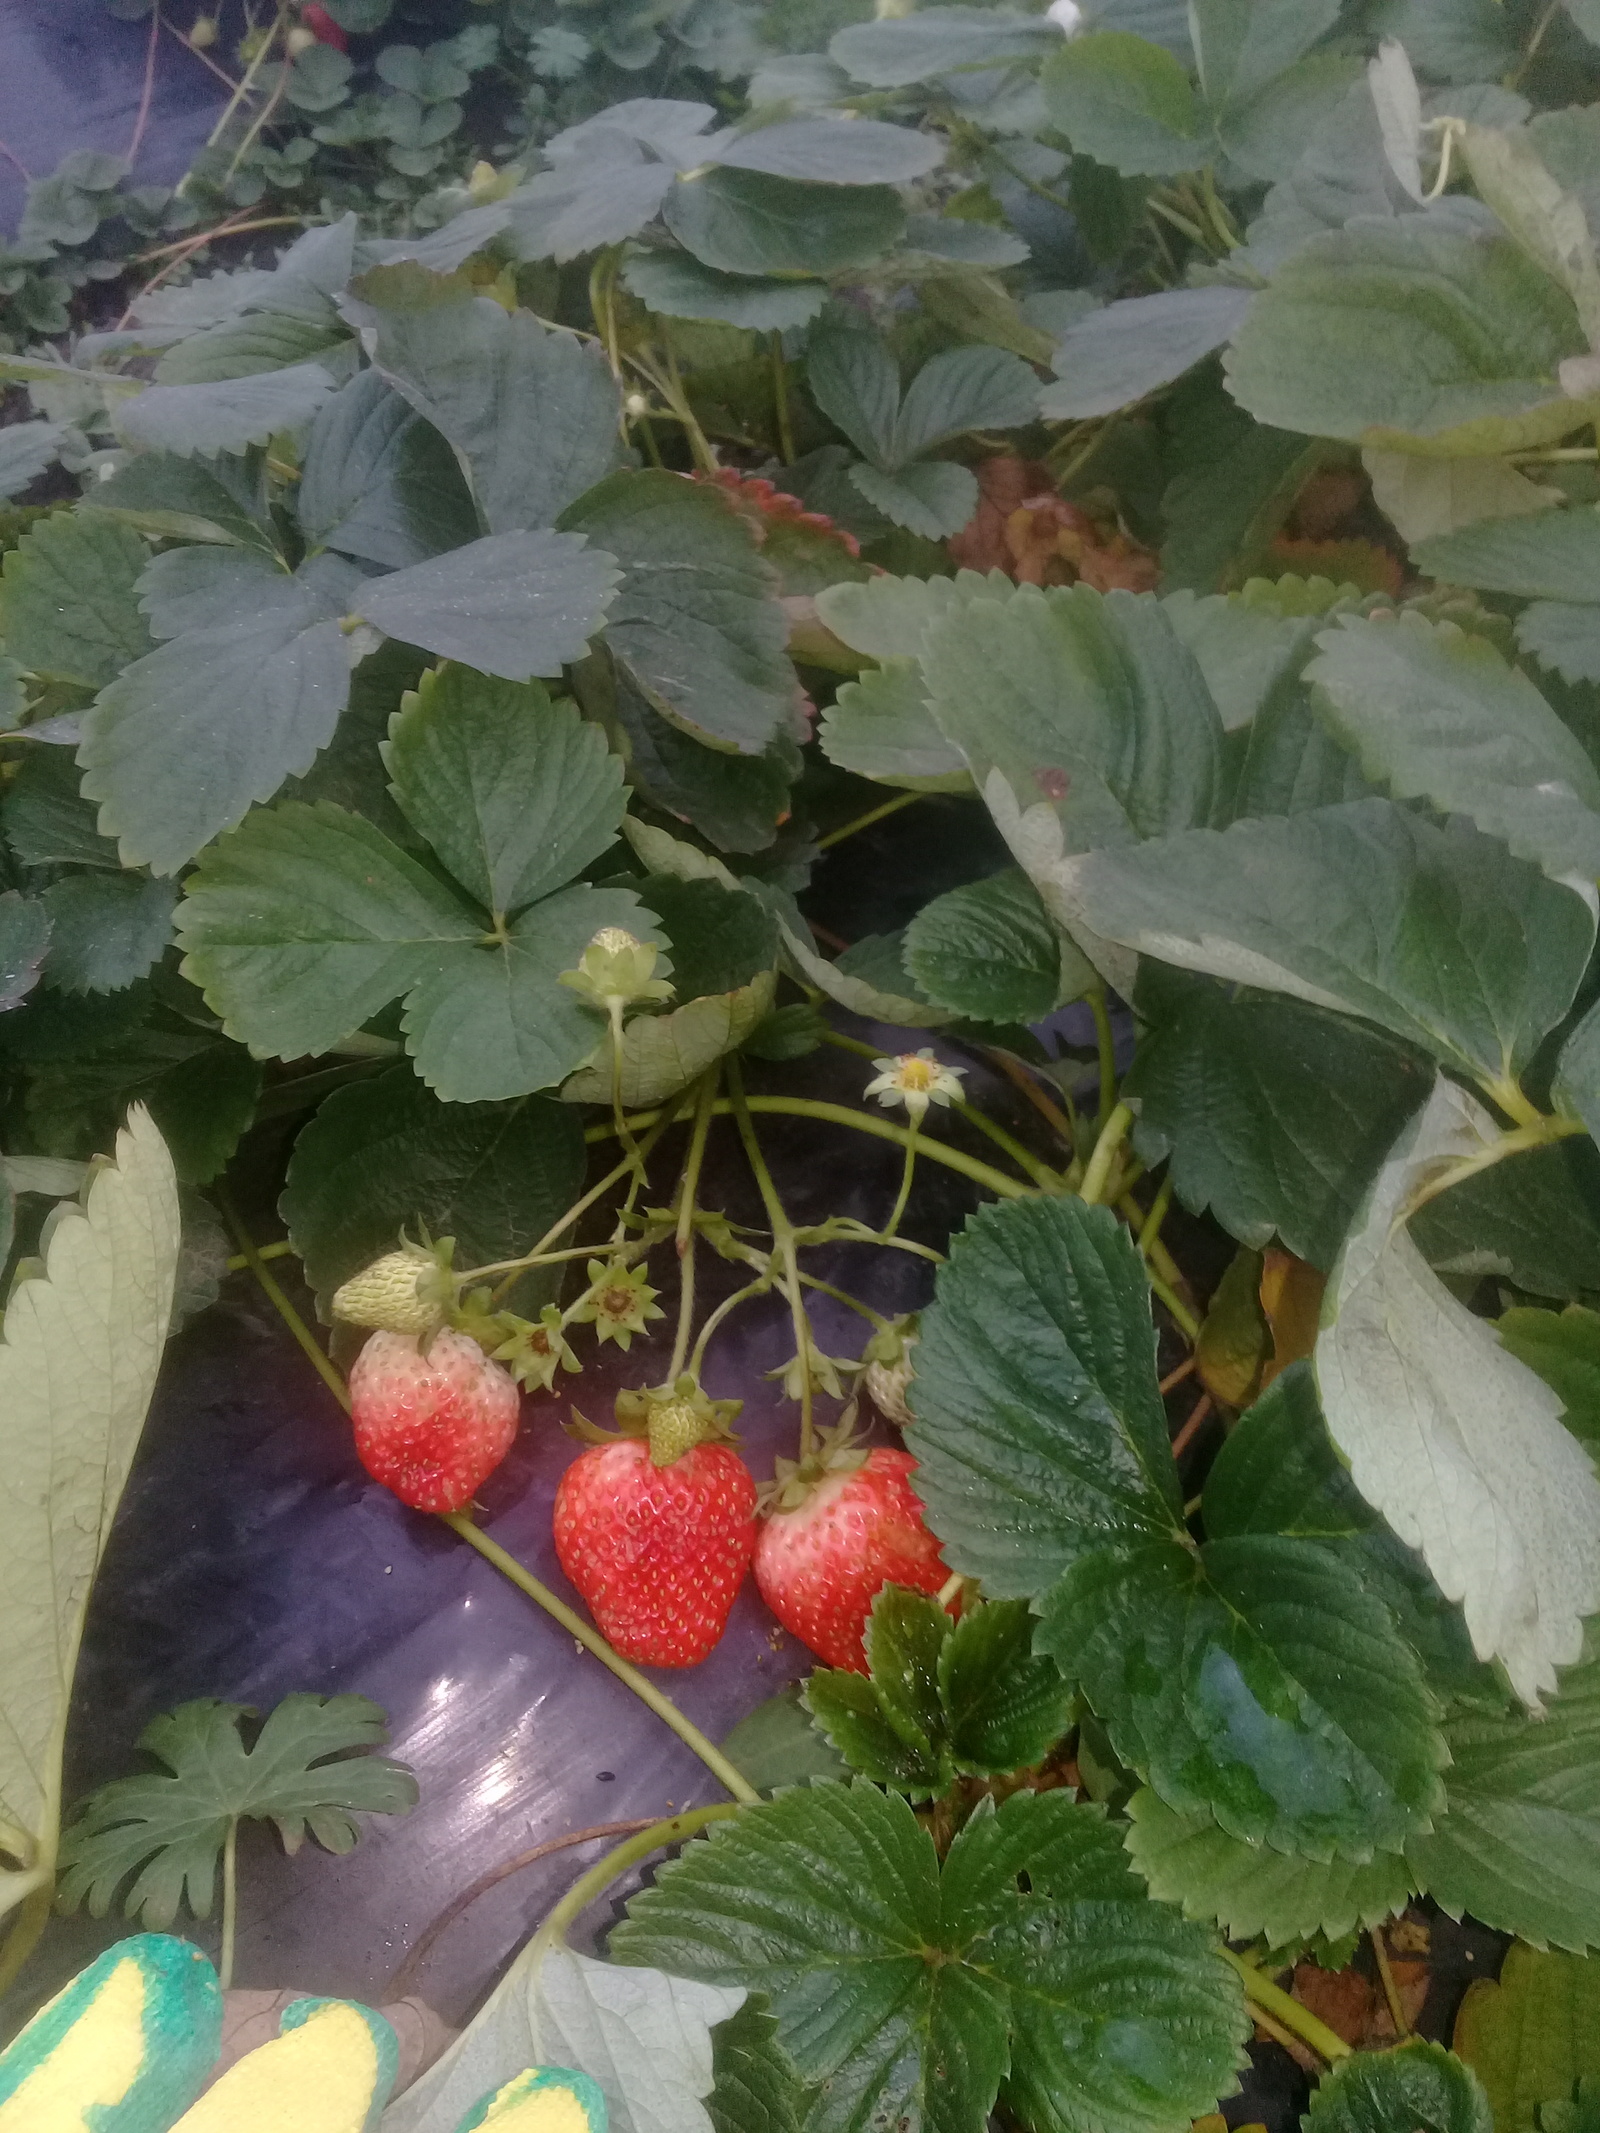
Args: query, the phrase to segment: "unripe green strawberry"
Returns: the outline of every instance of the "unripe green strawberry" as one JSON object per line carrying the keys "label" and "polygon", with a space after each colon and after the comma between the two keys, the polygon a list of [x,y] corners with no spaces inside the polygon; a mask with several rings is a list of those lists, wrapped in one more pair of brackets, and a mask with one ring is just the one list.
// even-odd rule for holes
{"label": "unripe green strawberry", "polygon": [[437,1294],[439,1266],[433,1253],[408,1244],[381,1257],[347,1280],[334,1294],[333,1310],[336,1317],[355,1325],[398,1334],[425,1335],[439,1327],[443,1316]]}

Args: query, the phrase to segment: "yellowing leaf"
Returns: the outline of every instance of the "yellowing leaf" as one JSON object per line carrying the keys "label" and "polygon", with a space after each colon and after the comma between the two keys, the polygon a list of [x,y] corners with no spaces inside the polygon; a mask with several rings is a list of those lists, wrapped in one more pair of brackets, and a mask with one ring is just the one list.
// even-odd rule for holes
{"label": "yellowing leaf", "polygon": [[145,1109],[136,1105],[118,1138],[115,1163],[92,1179],[84,1210],[67,1209],[51,1236],[44,1275],[20,1283],[6,1314],[0,1349],[0,1613],[7,1626],[0,1661],[0,1849],[15,1863],[0,1876],[0,1914],[26,1904],[0,1957],[0,1982],[10,1979],[47,1915],[58,1842],[62,1752],[69,1696],[90,1589],[151,1398],[171,1312],[179,1242],[178,1188],[167,1148]]}

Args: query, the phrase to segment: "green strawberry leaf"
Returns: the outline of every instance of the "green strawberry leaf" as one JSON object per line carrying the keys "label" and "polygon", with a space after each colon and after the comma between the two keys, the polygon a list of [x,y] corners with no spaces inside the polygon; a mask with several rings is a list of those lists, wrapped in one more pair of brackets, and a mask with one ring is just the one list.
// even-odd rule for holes
{"label": "green strawberry leaf", "polygon": [[[1313,238],[1280,267],[1237,332],[1225,363],[1229,387],[1240,405],[1262,422],[1286,430],[1402,450],[1425,446],[1457,457],[1536,448],[1566,434],[1582,406],[1563,392],[1556,373],[1564,359],[1584,354],[1588,344],[1570,297],[1474,204],[1451,202],[1445,212],[1366,221]],[[1419,281],[1434,293],[1425,315],[1414,302]]]}
{"label": "green strawberry leaf", "polygon": [[1032,58],[1051,51],[1060,43],[1060,33],[1051,21],[983,8],[953,5],[907,17],[853,23],[835,33],[828,47],[829,57],[853,79],[877,88],[901,88],[933,80],[946,73]]}
{"label": "green strawberry leaf", "polygon": [[1573,1304],[1561,1313],[1518,1307],[1504,1313],[1496,1324],[1502,1344],[1529,1366],[1555,1390],[1565,1404],[1562,1423],[1592,1451],[1600,1451],[1600,1313]]}
{"label": "green strawberry leaf", "polygon": [[723,1751],[753,1786],[764,1793],[817,1778],[846,1778],[850,1769],[813,1723],[801,1699],[801,1684],[793,1683],[740,1720],[721,1742]]}
{"label": "green strawberry leaf", "polygon": [[[458,284],[425,282],[414,305],[384,303],[385,293],[414,291],[415,269],[379,270],[356,283],[352,315],[374,336],[372,353],[377,372],[456,449],[470,471],[473,490],[490,534],[554,525],[564,509],[612,471],[618,459],[619,389],[602,356],[569,334],[548,330],[526,311],[511,313],[486,297],[462,296]],[[455,301],[434,300],[447,291]]]}
{"label": "green strawberry leaf", "polygon": [[367,581],[354,604],[360,617],[388,636],[513,682],[558,674],[566,663],[582,657],[610,602],[618,579],[612,556],[587,545],[582,535],[544,529],[492,535],[383,577]]}
{"label": "green strawberry leaf", "polygon": [[1230,1836],[1323,1860],[1338,1855],[1361,1863],[1426,1828],[1444,1799],[1438,1773],[1446,1757],[1421,1665],[1382,1598],[1363,1589],[1348,1564],[1312,1541],[1258,1534],[1210,1539],[1197,1553],[1174,1538],[1128,1543],[1086,1554],[1043,1599],[1039,1645],[1078,1683],[1105,1726],[1120,1761],[1144,1774],[1165,1803],[1184,1815],[1209,1811]]}
{"label": "green strawberry leaf", "polygon": [[1493,2133],[1493,2121],[1484,2088],[1466,2063],[1437,2044],[1413,2037],[1389,2052],[1353,2054],[1335,2066],[1312,2093],[1310,2113],[1303,2123],[1315,2133]]}
{"label": "green strawberry leaf", "polygon": [[730,2018],[712,2031],[715,2083],[704,2103],[715,2133],[800,2133],[810,2098],[779,2038],[777,2023],[758,1994],[753,1996]]}
{"label": "green strawberry leaf", "polygon": [[822,2133],[859,2124],[867,2114],[894,2114],[909,2132],[980,2125],[999,2092],[1023,2123],[1046,2133],[1099,2126],[1111,2133],[1174,2131],[1226,2085],[1244,2034],[1238,1984],[1207,1951],[1201,1931],[1143,1896],[1101,1814],[1058,1793],[1016,1795],[995,1812],[985,1802],[955,1841],[941,1871],[933,1844],[904,1802],[860,1782],[795,1789],[746,1812],[664,1869],[612,1937],[619,1958],[764,1993],[801,2078],[822,2084],[807,2122]]}
{"label": "green strawberry leaf", "polygon": [[1054,927],[1032,884],[1020,869],[1013,869],[945,894],[923,908],[907,929],[904,950],[907,970],[931,1000],[971,1020],[1011,1024],[1039,1022],[1098,981],[1091,965]]}
{"label": "green strawberry leaf", "polygon": [[1071,139],[1074,150],[1128,176],[1172,176],[1199,168],[1211,154],[1204,113],[1184,66],[1170,53],[1129,31],[1096,30],[1069,40],[1046,60],[1041,83],[1051,124]]}
{"label": "green strawberry leaf", "polygon": [[791,281],[721,273],[705,266],[685,253],[633,249],[625,259],[621,273],[625,287],[649,310],[659,316],[716,321],[754,332],[786,331],[809,324],[828,299],[827,285],[820,281]]}
{"label": "green strawberry leaf", "polygon": [[475,502],[448,441],[387,385],[378,370],[360,371],[320,409],[307,438],[296,504],[301,527],[310,541],[388,568],[404,568],[475,540],[481,531]]}
{"label": "green strawberry leaf", "polygon": [[18,1285],[10,1299],[0,1351],[0,1401],[7,1419],[11,1479],[0,1515],[0,1551],[10,1631],[0,1658],[0,1692],[9,1720],[0,1742],[0,1832],[11,1865],[0,1879],[0,1917],[22,1908],[0,1952],[0,1970],[12,1977],[47,1919],[61,1808],[62,1758],[73,1675],[92,1584],[145,1419],[167,1335],[179,1245],[178,1188],[168,1154],[146,1111],[135,1107],[117,1140],[114,1163],[95,1174],[81,1211],[66,1205],[47,1246],[43,1273]]}
{"label": "green strawberry leaf", "polygon": [[1023,811],[1043,804],[1054,812],[1070,850],[1157,836],[1210,820],[1220,792],[1222,730],[1199,668],[1154,596],[1095,592],[1083,586],[1045,591],[1022,586],[1003,600],[978,599],[932,623],[922,644],[923,666],[939,727],[963,754],[981,792],[997,770]]}
{"label": "green strawberry leaf", "polygon": [[1580,1954],[1600,1949],[1600,1660],[1588,1656],[1562,1674],[1557,1693],[1546,1701],[1543,1718],[1463,1709],[1445,1724],[1452,1762],[1445,1778],[1446,1806],[1429,1833],[1411,1837],[1405,1858],[1425,1890],[1454,1918],[1469,1911],[1482,1922],[1541,1948],[1553,1946]]}
{"label": "green strawberry leaf", "polygon": [[606,641],[612,660],[621,662],[656,714],[713,749],[758,757],[786,732],[793,719],[796,682],[785,651],[788,626],[771,569],[759,555],[754,531],[722,492],[655,470],[615,474],[577,500],[561,517],[566,538],[588,538],[619,563],[622,583],[606,614]]}
{"label": "green strawberry leaf", "polygon": [[1556,878],[1600,876],[1600,771],[1527,678],[1506,663],[1492,645],[1447,623],[1431,624],[1416,614],[1389,619],[1347,617],[1318,639],[1320,654],[1306,671],[1336,736],[1359,757],[1364,774],[1402,799],[1423,798],[1442,814],[1463,815]]}
{"label": "green strawberry leaf", "polygon": [[1282,1947],[1319,1933],[1335,1938],[1382,1921],[1405,1907],[1417,1884],[1402,1857],[1380,1850],[1362,1865],[1341,1857],[1322,1862],[1228,1835],[1208,1812],[1178,1814],[1150,1788],[1140,1788],[1127,1805],[1126,1851],[1154,1897],[1181,1905],[1186,1918],[1218,1925],[1230,1940],[1265,1938],[1270,1946]]}
{"label": "green strawberry leaf", "polygon": [[680,179],[666,195],[663,215],[668,229],[700,264],[720,272],[758,276],[784,274],[829,275],[874,259],[893,248],[905,228],[905,211],[895,187],[881,184],[816,186],[761,172],[712,167],[691,179]]}
{"label": "green strawberry leaf", "polygon": [[50,941],[44,972],[51,985],[68,992],[110,992],[120,990],[146,974],[164,953],[172,937],[173,913],[178,894],[175,883],[130,874],[95,871],[63,877],[44,890],[41,899],[50,922]]}
{"label": "green strawberry leaf", "polygon": [[286,368],[198,383],[152,385],[116,406],[115,422],[122,441],[137,451],[164,451],[183,457],[241,452],[249,445],[265,445],[277,431],[292,431],[308,424],[336,388],[332,374],[318,362],[298,362]]}
{"label": "green strawberry leaf", "polygon": [[1465,1180],[1429,1201],[1411,1221],[1411,1233],[1435,1272],[1470,1279],[1493,1274],[1534,1295],[1570,1300],[1600,1291],[1600,1155],[1587,1139],[1573,1139],[1527,1152],[1513,1164],[1500,1164]]}
{"label": "green strawberry leaf", "polygon": [[866,669],[857,679],[843,683],[822,715],[819,737],[823,753],[838,767],[885,784],[909,790],[970,792],[971,780],[960,753],[943,737],[934,721],[919,663],[909,659],[894,659],[880,667]]}
{"label": "green strawberry leaf", "polygon": [[955,1775],[1006,1775],[1042,1760],[1065,1732],[1071,1716],[1071,1693],[1054,1663],[1032,1651],[1032,1628],[1025,1602],[995,1601],[971,1607],[955,1625],[934,1598],[890,1585],[877,1596],[865,1635],[870,1675],[819,1667],[804,1686],[804,1700],[820,1728],[855,1771],[918,1800],[946,1792]]}
{"label": "green strawberry leaf", "polygon": [[241,1819],[271,1819],[288,1851],[296,1852],[309,1832],[329,1852],[347,1853],[359,1839],[358,1813],[408,1813],[419,1795],[410,1770],[386,1757],[348,1752],[380,1745],[387,1737],[384,1712],[364,1696],[293,1694],[279,1702],[248,1747],[240,1731],[247,1708],[202,1698],[149,1722],[138,1746],[165,1767],[161,1772],[111,1781],[83,1802],[63,1838],[61,1897],[69,1908],[85,1901],[92,1915],[103,1918],[121,1893],[123,1911],[152,1931],[169,1928],[183,1904],[198,1918],[210,1917],[222,1847]]}
{"label": "green strawberry leaf", "polygon": [[1321,808],[1289,818],[1244,821],[1221,833],[1203,830],[1054,863],[1050,876],[1072,922],[1145,955],[1363,1017],[1466,1075],[1493,1083],[1514,1077],[1568,1007],[1592,946],[1594,920],[1582,900],[1465,823],[1440,828],[1389,801],[1371,800]]}
{"label": "green strawberry leaf", "polygon": [[1134,1146],[1147,1162],[1169,1161],[1176,1196],[1195,1213],[1207,1209],[1239,1242],[1258,1249],[1278,1237],[1290,1252],[1324,1269],[1332,1265],[1362,1198],[1390,1146],[1431,1085],[1427,1059],[1369,1025],[1277,996],[1242,993],[1148,960],[1139,975],[1138,1005],[1149,1026],[1125,1083],[1125,1093],[1139,1102]]}
{"label": "green strawberry leaf", "polygon": [[[375,1078],[333,1092],[298,1135],[279,1208],[324,1317],[340,1284],[408,1234],[455,1237],[455,1264],[465,1268],[514,1257],[530,1232],[541,1233],[567,1209],[580,1191],[585,1158],[581,1130],[571,1110],[531,1096],[506,1103],[442,1105],[403,1064]],[[524,1279],[512,1301],[519,1310],[554,1299],[560,1273],[545,1269]]]}
{"label": "green strawberry leaf", "polygon": [[0,639],[20,666],[46,677],[93,688],[112,681],[128,663],[149,651],[151,638],[134,591],[150,555],[134,531],[103,514],[60,512],[39,520],[5,557],[0,579]]}
{"label": "green strawberry leaf", "polygon": [[1029,1598],[1047,1589],[1069,1564],[1113,1533],[1135,1540],[1175,1534],[1181,1527],[1181,1497],[1154,1371],[1155,1341],[1147,1279],[1133,1241],[1110,1213],[1070,1199],[1016,1201],[980,1210],[955,1240],[922,1325],[911,1398],[917,1419],[906,1438],[919,1463],[915,1484],[952,1567],[979,1578],[993,1597]]}
{"label": "green strawberry leaf", "polygon": [[17,890],[0,891],[0,1013],[17,1007],[38,982],[49,944],[50,918],[41,899],[25,897]]}
{"label": "green strawberry leaf", "polygon": [[416,691],[405,696],[382,751],[394,796],[413,825],[463,886],[490,913],[514,912],[571,880],[613,845],[626,805],[622,768],[597,729],[568,706],[556,707],[540,684],[502,682],[453,664],[423,674]]}
{"label": "green strawberry leaf", "polygon": [[1498,2133],[1542,2133],[1541,2106],[1571,2097],[1577,2082],[1600,2078],[1600,1963],[1566,1954],[1542,1952],[1515,1943],[1506,1954],[1497,1982],[1481,1978],[1470,1986],[1455,2022],[1454,2045],[1484,2085]]}

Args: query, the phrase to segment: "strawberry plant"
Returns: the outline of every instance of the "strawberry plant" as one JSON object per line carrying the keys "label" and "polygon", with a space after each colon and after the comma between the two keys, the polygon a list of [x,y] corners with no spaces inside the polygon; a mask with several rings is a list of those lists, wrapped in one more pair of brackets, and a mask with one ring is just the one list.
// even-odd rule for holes
{"label": "strawberry plant", "polygon": [[[19,415],[0,436],[22,505],[0,576],[0,1113],[7,1251],[26,1272],[78,1232],[46,1202],[75,1190],[132,1101],[182,1184],[186,1310],[214,1295],[232,1242],[351,1421],[351,1461],[490,1562],[693,1748],[728,1800],[664,1814],[576,1879],[445,2059],[389,2108],[393,2133],[449,2133],[472,2102],[561,2045],[629,2133],[770,2127],[1174,2133],[1232,2093],[1249,2047],[1300,2053],[1318,2127],[1565,2130],[1592,2113],[1594,2068],[1570,2039],[1523,2081],[1507,2039],[1531,1994],[1583,2006],[1600,1946],[1600,1479],[1600,520],[1600,21],[1589,6],[1196,5],[937,9],[814,24],[818,46],[566,108],[539,148],[381,226],[332,199],[280,256],[147,292],[118,330],[3,359]],[[746,1577],[814,1670],[716,1743],[647,1669],[710,1666]],[[1406,2001],[1399,1943],[1444,1915],[1520,1941],[1493,2002],[1423,2015]],[[572,1599],[494,1537],[519,1431],[572,1434],[546,1554]],[[768,1332],[789,1421],[771,1476],[742,1439],[729,1321]],[[59,1789],[14,1808],[0,1759],[27,1952],[57,1861]],[[564,1936],[624,1873],[674,1850],[594,1961]],[[421,111],[455,62],[432,46],[377,72]],[[333,86],[348,55],[319,33],[292,66]],[[576,30],[512,9],[552,66]],[[1382,2013],[1354,2025],[1317,1986],[1337,1975]],[[329,1],[328,22],[360,40],[388,11]],[[64,1685],[39,1750],[59,1765]]]}

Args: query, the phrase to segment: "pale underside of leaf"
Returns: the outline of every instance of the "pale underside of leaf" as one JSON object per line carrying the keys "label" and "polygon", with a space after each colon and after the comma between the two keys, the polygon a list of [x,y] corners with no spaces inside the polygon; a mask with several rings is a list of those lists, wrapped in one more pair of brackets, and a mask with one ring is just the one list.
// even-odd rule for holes
{"label": "pale underside of leaf", "polygon": [[1556,1669],[1580,1656],[1583,1617],[1600,1607],[1600,1486],[1586,1453],[1561,1423],[1561,1400],[1439,1283],[1403,1226],[1412,1193],[1442,1162],[1481,1151],[1497,1131],[1483,1107],[1441,1077],[1428,1104],[1395,1144],[1333,1277],[1314,1360],[1327,1423],[1360,1491],[1408,1544],[1419,1549],[1446,1597],[1461,1602],[1477,1656],[1501,1659],[1518,1694],[1533,1707],[1556,1686]]}
{"label": "pale underside of leaf", "polygon": [[84,1212],[69,1211],[53,1231],[44,1275],[21,1283],[10,1301],[0,1346],[0,1599],[8,1629],[0,1664],[0,1847],[14,1855],[19,1869],[0,1878],[0,1911],[48,1880],[55,1856],[68,1699],[91,1585],[153,1391],[171,1312],[179,1241],[178,1193],[170,1157],[146,1111],[136,1105],[117,1141],[115,1165],[97,1174]]}

